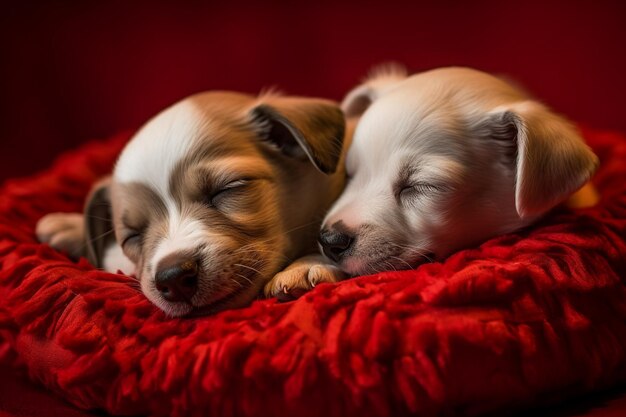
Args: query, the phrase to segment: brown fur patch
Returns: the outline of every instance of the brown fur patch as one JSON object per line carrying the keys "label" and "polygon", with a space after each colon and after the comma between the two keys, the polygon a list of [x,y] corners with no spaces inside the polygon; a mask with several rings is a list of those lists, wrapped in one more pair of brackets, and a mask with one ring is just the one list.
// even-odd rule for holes
{"label": "brown fur patch", "polygon": [[[325,211],[339,193],[343,185],[343,168],[334,176],[323,175],[310,161],[291,157],[263,140],[251,117],[251,111],[265,100],[239,94],[217,92],[198,95],[189,99],[201,114],[202,131],[194,132],[194,144],[184,157],[175,164],[170,174],[167,190],[154,190],[146,183],[115,184],[113,193],[114,219],[117,237],[128,257],[136,264],[144,292],[156,303],[172,313],[186,311],[182,306],[170,305],[161,300],[152,283],[155,272],[150,267],[160,261],[154,255],[168,257],[169,246],[161,254],[160,246],[171,230],[168,210],[176,210],[182,219],[201,228],[190,242],[196,247],[180,248],[191,252],[198,263],[198,291],[191,301],[196,308],[207,306],[232,307],[249,302],[272,276],[295,258],[315,250],[315,238]],[[334,151],[331,160],[337,156],[337,138],[333,137],[327,146]],[[289,117],[298,117],[305,123],[307,111],[290,113]],[[305,104],[307,99],[297,99],[293,105]],[[314,129],[321,122],[317,119],[309,123]],[[127,239],[138,231],[140,237]],[[342,133],[343,123],[335,133]],[[307,138],[315,132],[306,131]]]}

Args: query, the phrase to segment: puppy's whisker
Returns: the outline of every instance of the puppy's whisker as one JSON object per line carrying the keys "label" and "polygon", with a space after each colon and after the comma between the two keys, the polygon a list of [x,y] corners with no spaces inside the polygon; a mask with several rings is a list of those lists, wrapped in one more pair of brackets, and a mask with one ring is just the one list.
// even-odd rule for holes
{"label": "puppy's whisker", "polygon": [[243,258],[239,259],[239,261],[240,262],[252,261],[251,262],[247,262],[247,266],[257,267],[258,266],[261,268],[269,262],[267,259],[253,258]]}
{"label": "puppy's whisker", "polygon": [[88,240],[80,246],[82,247],[86,247],[87,243],[92,243],[114,232],[114,229],[111,229],[107,231]]}
{"label": "puppy's whisker", "polygon": [[105,221],[107,222],[111,220],[110,218],[107,218],[94,215],[86,213],[84,215],[86,218],[100,220]]}
{"label": "puppy's whisker", "polygon": [[[292,261],[290,258],[285,255],[280,254],[275,252],[276,251],[264,250],[251,249],[249,250],[239,251],[239,250],[234,253],[237,255],[251,254],[262,253],[267,253],[272,254],[278,256],[283,259],[290,262]],[[249,259],[255,259],[253,258],[246,258]]]}
{"label": "puppy's whisker", "polygon": [[288,230],[282,233],[282,235],[284,235],[292,232],[298,230],[308,227],[320,222],[319,220],[314,220],[314,221],[304,224]]}
{"label": "puppy's whisker", "polygon": [[[429,262],[435,262],[433,261],[435,260],[428,256],[429,252],[425,249],[421,247],[418,246],[404,245],[393,243],[393,246],[397,247],[397,248],[409,251],[409,253],[413,253],[418,255],[422,257],[428,261]],[[395,258],[400,259],[400,258],[395,257]]]}
{"label": "puppy's whisker", "polygon": [[396,269],[395,267],[391,262],[387,261],[382,261],[389,266],[390,270],[397,271],[397,267]]}
{"label": "puppy's whisker", "polygon": [[[242,278],[248,282],[249,282],[250,285],[254,285],[253,281],[249,279],[249,278],[241,274],[237,273],[234,274],[241,278]],[[242,284],[238,282],[238,283],[242,288],[243,286]]]}
{"label": "puppy's whisker", "polygon": [[395,259],[405,264],[408,268],[409,269],[413,269],[413,267],[407,262],[401,258],[396,256],[391,256],[391,258]]}
{"label": "puppy's whisker", "polygon": [[[240,282],[233,278],[230,278],[230,281],[235,283],[236,284],[241,288],[245,287]],[[243,277],[243,276],[239,274],[235,274],[241,277]]]}
{"label": "puppy's whisker", "polygon": [[260,275],[262,275],[262,273],[258,270],[250,266],[242,264],[236,263],[235,263],[232,265],[244,268],[251,270],[256,273]]}

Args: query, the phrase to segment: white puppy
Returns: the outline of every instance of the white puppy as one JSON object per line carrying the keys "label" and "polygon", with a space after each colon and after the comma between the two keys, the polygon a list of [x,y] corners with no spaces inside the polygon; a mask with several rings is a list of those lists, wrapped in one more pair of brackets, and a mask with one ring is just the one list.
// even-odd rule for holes
{"label": "white puppy", "polygon": [[586,183],[597,168],[598,160],[570,123],[507,82],[482,72],[465,68],[442,68],[407,77],[403,71],[396,70],[377,74],[349,93],[341,105],[347,117],[360,117],[346,161],[349,181],[342,195],[327,214],[319,240],[325,254],[347,272],[356,275],[384,270],[412,268],[429,258],[441,259],[462,248],[477,244],[493,236],[514,231],[530,224]]}

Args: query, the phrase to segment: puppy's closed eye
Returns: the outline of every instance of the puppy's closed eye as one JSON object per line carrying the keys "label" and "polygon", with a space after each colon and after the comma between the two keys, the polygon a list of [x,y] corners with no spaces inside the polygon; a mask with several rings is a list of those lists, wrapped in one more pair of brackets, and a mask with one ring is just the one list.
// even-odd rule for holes
{"label": "puppy's closed eye", "polygon": [[129,245],[140,245],[141,243],[141,233],[136,231],[130,231],[123,239],[121,243],[122,248],[123,247]]}
{"label": "puppy's closed eye", "polygon": [[240,179],[229,182],[226,184],[217,188],[216,190],[210,191],[207,194],[206,204],[210,207],[215,208],[219,208],[219,206],[225,202],[225,200],[234,196],[239,192],[245,191],[246,188],[250,186],[253,180],[245,178],[244,179]]}
{"label": "puppy's closed eye", "polygon": [[399,186],[396,195],[397,199],[402,203],[409,203],[421,197],[428,196],[432,196],[445,190],[444,186],[426,182],[418,182],[410,184],[403,184],[400,188]]}
{"label": "puppy's closed eye", "polygon": [[137,229],[126,226],[124,228],[120,242],[121,247],[127,255],[129,259],[134,260],[138,259],[139,254],[140,255],[143,243],[143,234],[141,230],[137,228]]}
{"label": "puppy's closed eye", "polygon": [[119,238],[120,246],[124,249],[128,249],[132,252],[139,252],[142,246],[144,233],[148,226],[148,222],[143,218],[136,216],[131,216],[126,212],[122,219]]}

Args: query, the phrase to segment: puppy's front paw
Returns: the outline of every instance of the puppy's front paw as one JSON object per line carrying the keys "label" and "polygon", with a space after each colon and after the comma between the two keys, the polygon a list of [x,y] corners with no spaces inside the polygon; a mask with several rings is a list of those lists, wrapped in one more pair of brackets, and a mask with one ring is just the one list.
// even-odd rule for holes
{"label": "puppy's front paw", "polygon": [[264,292],[267,297],[276,297],[281,301],[289,301],[298,298],[313,288],[318,284],[323,283],[335,283],[347,277],[338,267],[327,263],[322,256],[315,255],[299,258],[285,269],[274,276],[270,282],[265,285]]}
{"label": "puppy's front paw", "polygon": [[84,224],[83,215],[79,213],[53,213],[45,216],[38,221],[36,228],[36,234],[40,242],[47,243],[52,247],[58,250],[66,251],[71,257],[76,258],[84,255]]}

